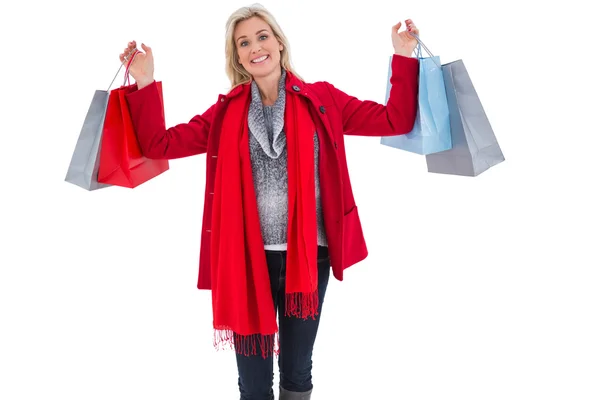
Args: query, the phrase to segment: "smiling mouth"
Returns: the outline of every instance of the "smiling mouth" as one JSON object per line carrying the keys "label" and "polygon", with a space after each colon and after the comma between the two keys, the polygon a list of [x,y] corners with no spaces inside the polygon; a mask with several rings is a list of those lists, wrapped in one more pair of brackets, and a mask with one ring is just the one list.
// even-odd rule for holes
{"label": "smiling mouth", "polygon": [[260,63],[264,62],[265,60],[269,58],[269,56],[267,55],[260,57],[251,61],[251,63],[257,64]]}

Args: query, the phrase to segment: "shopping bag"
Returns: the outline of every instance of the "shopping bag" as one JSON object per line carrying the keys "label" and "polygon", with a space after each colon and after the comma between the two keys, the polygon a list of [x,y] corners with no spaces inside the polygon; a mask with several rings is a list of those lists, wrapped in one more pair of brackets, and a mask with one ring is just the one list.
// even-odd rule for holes
{"label": "shopping bag", "polygon": [[[134,188],[161,174],[169,169],[168,160],[149,159],[143,156],[134,128],[128,105],[125,96],[133,87],[124,83],[122,86],[111,91],[109,97],[108,106],[103,129],[98,177],[98,182],[129,188]],[[162,82],[157,82],[160,97],[162,103]],[[125,76],[129,78],[128,69]],[[134,54],[129,63],[134,59]]]}
{"label": "shopping bag", "polygon": [[94,94],[82,127],[66,174],[65,181],[76,185],[90,191],[112,186],[109,184],[99,183],[97,179],[99,166],[99,153],[105,116],[109,97],[109,92],[105,90],[96,90]]}
{"label": "shopping bag", "polygon": [[449,150],[433,154],[426,155],[427,172],[467,176],[476,176],[505,160],[504,156],[472,82],[463,61],[458,60],[442,65],[450,114],[451,133],[453,146]]}
{"label": "shopping bag", "polygon": [[[449,117],[449,111],[439,56],[422,57],[421,52],[422,43],[420,40],[416,48],[419,65],[418,96],[418,102],[416,119],[413,128],[410,133],[394,136],[385,136],[381,138],[381,144],[421,155],[425,155],[439,152],[450,149],[452,146]],[[387,89],[385,102],[387,103],[391,88],[390,80],[391,76],[391,57],[388,70]],[[426,51],[429,51],[425,46]]]}

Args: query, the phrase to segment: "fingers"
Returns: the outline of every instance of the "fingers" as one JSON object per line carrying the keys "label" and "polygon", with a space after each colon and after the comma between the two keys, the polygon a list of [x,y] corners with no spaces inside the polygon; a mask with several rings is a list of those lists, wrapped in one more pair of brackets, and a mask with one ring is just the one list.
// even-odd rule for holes
{"label": "fingers", "polygon": [[405,22],[407,26],[407,31],[411,33],[413,33],[417,35],[419,34],[419,31],[412,20],[411,19],[407,19]]}
{"label": "fingers", "polygon": [[[136,41],[131,41],[119,56],[120,61],[125,64],[127,63],[136,52],[136,51],[140,52],[139,51],[136,47]],[[152,49],[148,46],[143,43],[141,45],[142,50],[148,55],[152,56]]]}
{"label": "fingers", "polygon": [[121,62],[127,62],[134,53],[135,53],[136,49],[136,41],[130,41],[125,49],[124,47],[123,53],[120,54],[119,58]]}
{"label": "fingers", "polygon": [[[419,31],[412,20],[413,19],[408,19],[404,21],[404,22],[407,28],[406,31],[418,35]],[[400,29],[402,26],[402,21],[400,21],[392,27],[392,31],[397,34]]]}

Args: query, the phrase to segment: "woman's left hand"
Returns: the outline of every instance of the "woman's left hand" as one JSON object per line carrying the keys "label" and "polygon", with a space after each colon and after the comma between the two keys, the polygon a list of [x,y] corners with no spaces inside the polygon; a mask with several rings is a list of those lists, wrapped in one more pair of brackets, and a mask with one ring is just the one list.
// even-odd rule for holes
{"label": "woman's left hand", "polygon": [[392,27],[392,41],[395,53],[403,56],[410,57],[416,47],[418,43],[416,39],[412,34],[419,35],[419,31],[416,27],[411,19],[404,20],[408,29],[401,32],[398,32],[402,25],[402,21]]}

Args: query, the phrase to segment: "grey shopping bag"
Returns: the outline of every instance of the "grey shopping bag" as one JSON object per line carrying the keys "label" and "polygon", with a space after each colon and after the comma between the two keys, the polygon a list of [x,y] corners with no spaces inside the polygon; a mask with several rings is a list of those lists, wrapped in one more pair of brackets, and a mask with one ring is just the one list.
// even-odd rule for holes
{"label": "grey shopping bag", "polygon": [[102,90],[96,90],[93,97],[77,141],[66,176],[65,181],[72,183],[89,191],[100,189],[112,185],[100,183],[97,180],[100,159],[99,154],[104,123],[108,102],[109,92]]}
{"label": "grey shopping bag", "polygon": [[[98,176],[101,144],[105,118],[109,99],[110,89],[124,64],[121,64],[107,90],[96,90],[93,97],[77,141],[65,179],[66,182],[72,183],[89,191],[105,188],[113,185],[98,182]],[[128,68],[125,72],[124,86],[127,81],[129,76]],[[132,53],[138,50],[134,49]]]}
{"label": "grey shopping bag", "polygon": [[462,59],[442,65],[443,73],[450,114],[452,149],[432,154],[426,155],[427,172],[467,176],[476,176],[505,160],[495,135],[464,64]]}

